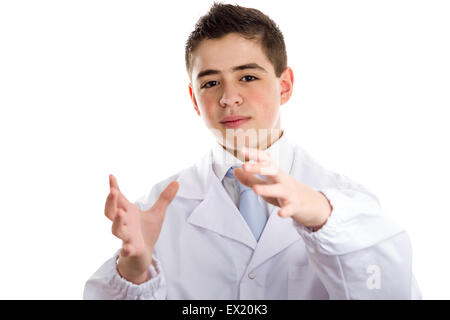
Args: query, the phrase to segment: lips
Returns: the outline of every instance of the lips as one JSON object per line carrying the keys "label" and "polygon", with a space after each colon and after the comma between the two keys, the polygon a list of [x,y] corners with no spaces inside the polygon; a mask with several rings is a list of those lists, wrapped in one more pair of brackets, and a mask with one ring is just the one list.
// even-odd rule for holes
{"label": "lips", "polygon": [[247,122],[250,118],[251,117],[237,116],[227,116],[229,117],[225,117],[221,122],[226,128],[237,128],[241,126],[243,124]]}

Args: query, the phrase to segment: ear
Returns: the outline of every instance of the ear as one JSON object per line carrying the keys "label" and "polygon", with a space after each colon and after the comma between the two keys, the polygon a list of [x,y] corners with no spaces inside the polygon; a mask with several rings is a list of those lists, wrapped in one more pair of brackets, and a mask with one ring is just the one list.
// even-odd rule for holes
{"label": "ear", "polygon": [[194,106],[194,108],[199,116],[200,116],[200,112],[198,106],[195,96],[194,92],[193,91],[191,83],[190,82],[188,86],[189,92],[189,94]]}
{"label": "ear", "polygon": [[280,93],[281,97],[281,101],[280,104],[282,105],[288,101],[292,95],[293,89],[294,78],[293,71],[290,67],[286,67],[280,76],[280,83],[281,89]]}

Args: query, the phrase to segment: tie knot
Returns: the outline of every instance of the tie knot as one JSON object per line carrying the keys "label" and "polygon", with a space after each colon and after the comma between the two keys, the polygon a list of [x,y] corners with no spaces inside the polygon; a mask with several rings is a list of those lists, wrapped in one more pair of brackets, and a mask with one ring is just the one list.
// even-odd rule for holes
{"label": "tie knot", "polygon": [[234,170],[236,167],[237,166],[234,166],[230,167],[226,173],[226,176],[230,178],[234,178],[232,179],[236,178],[234,176]]}
{"label": "tie knot", "polygon": [[[240,168],[240,166],[233,166],[227,171],[226,175],[227,177],[235,179],[234,173],[234,169],[236,168]],[[246,186],[241,183],[240,182],[240,181],[236,179],[237,184],[238,182],[239,189],[241,194],[245,191],[251,190],[251,188]]]}

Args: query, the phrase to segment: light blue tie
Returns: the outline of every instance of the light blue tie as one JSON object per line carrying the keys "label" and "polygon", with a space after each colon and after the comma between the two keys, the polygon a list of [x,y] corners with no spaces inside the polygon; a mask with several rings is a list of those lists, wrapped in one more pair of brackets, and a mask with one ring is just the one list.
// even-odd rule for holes
{"label": "light blue tie", "polygon": [[[241,183],[236,179],[239,188],[240,196],[239,210],[241,214],[247,223],[250,229],[255,237],[258,241],[265,226],[267,219],[264,208],[258,199],[258,195],[250,188],[246,186]],[[237,167],[232,167],[227,171],[226,176],[235,179],[233,171]]]}

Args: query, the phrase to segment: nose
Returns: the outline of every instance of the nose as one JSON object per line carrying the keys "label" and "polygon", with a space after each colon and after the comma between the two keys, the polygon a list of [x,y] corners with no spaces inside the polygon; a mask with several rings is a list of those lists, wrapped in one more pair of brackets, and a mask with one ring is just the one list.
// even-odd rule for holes
{"label": "nose", "polygon": [[238,106],[242,104],[243,100],[237,89],[231,85],[227,85],[229,86],[224,86],[224,88],[222,96],[219,102],[222,107],[233,106]]}

